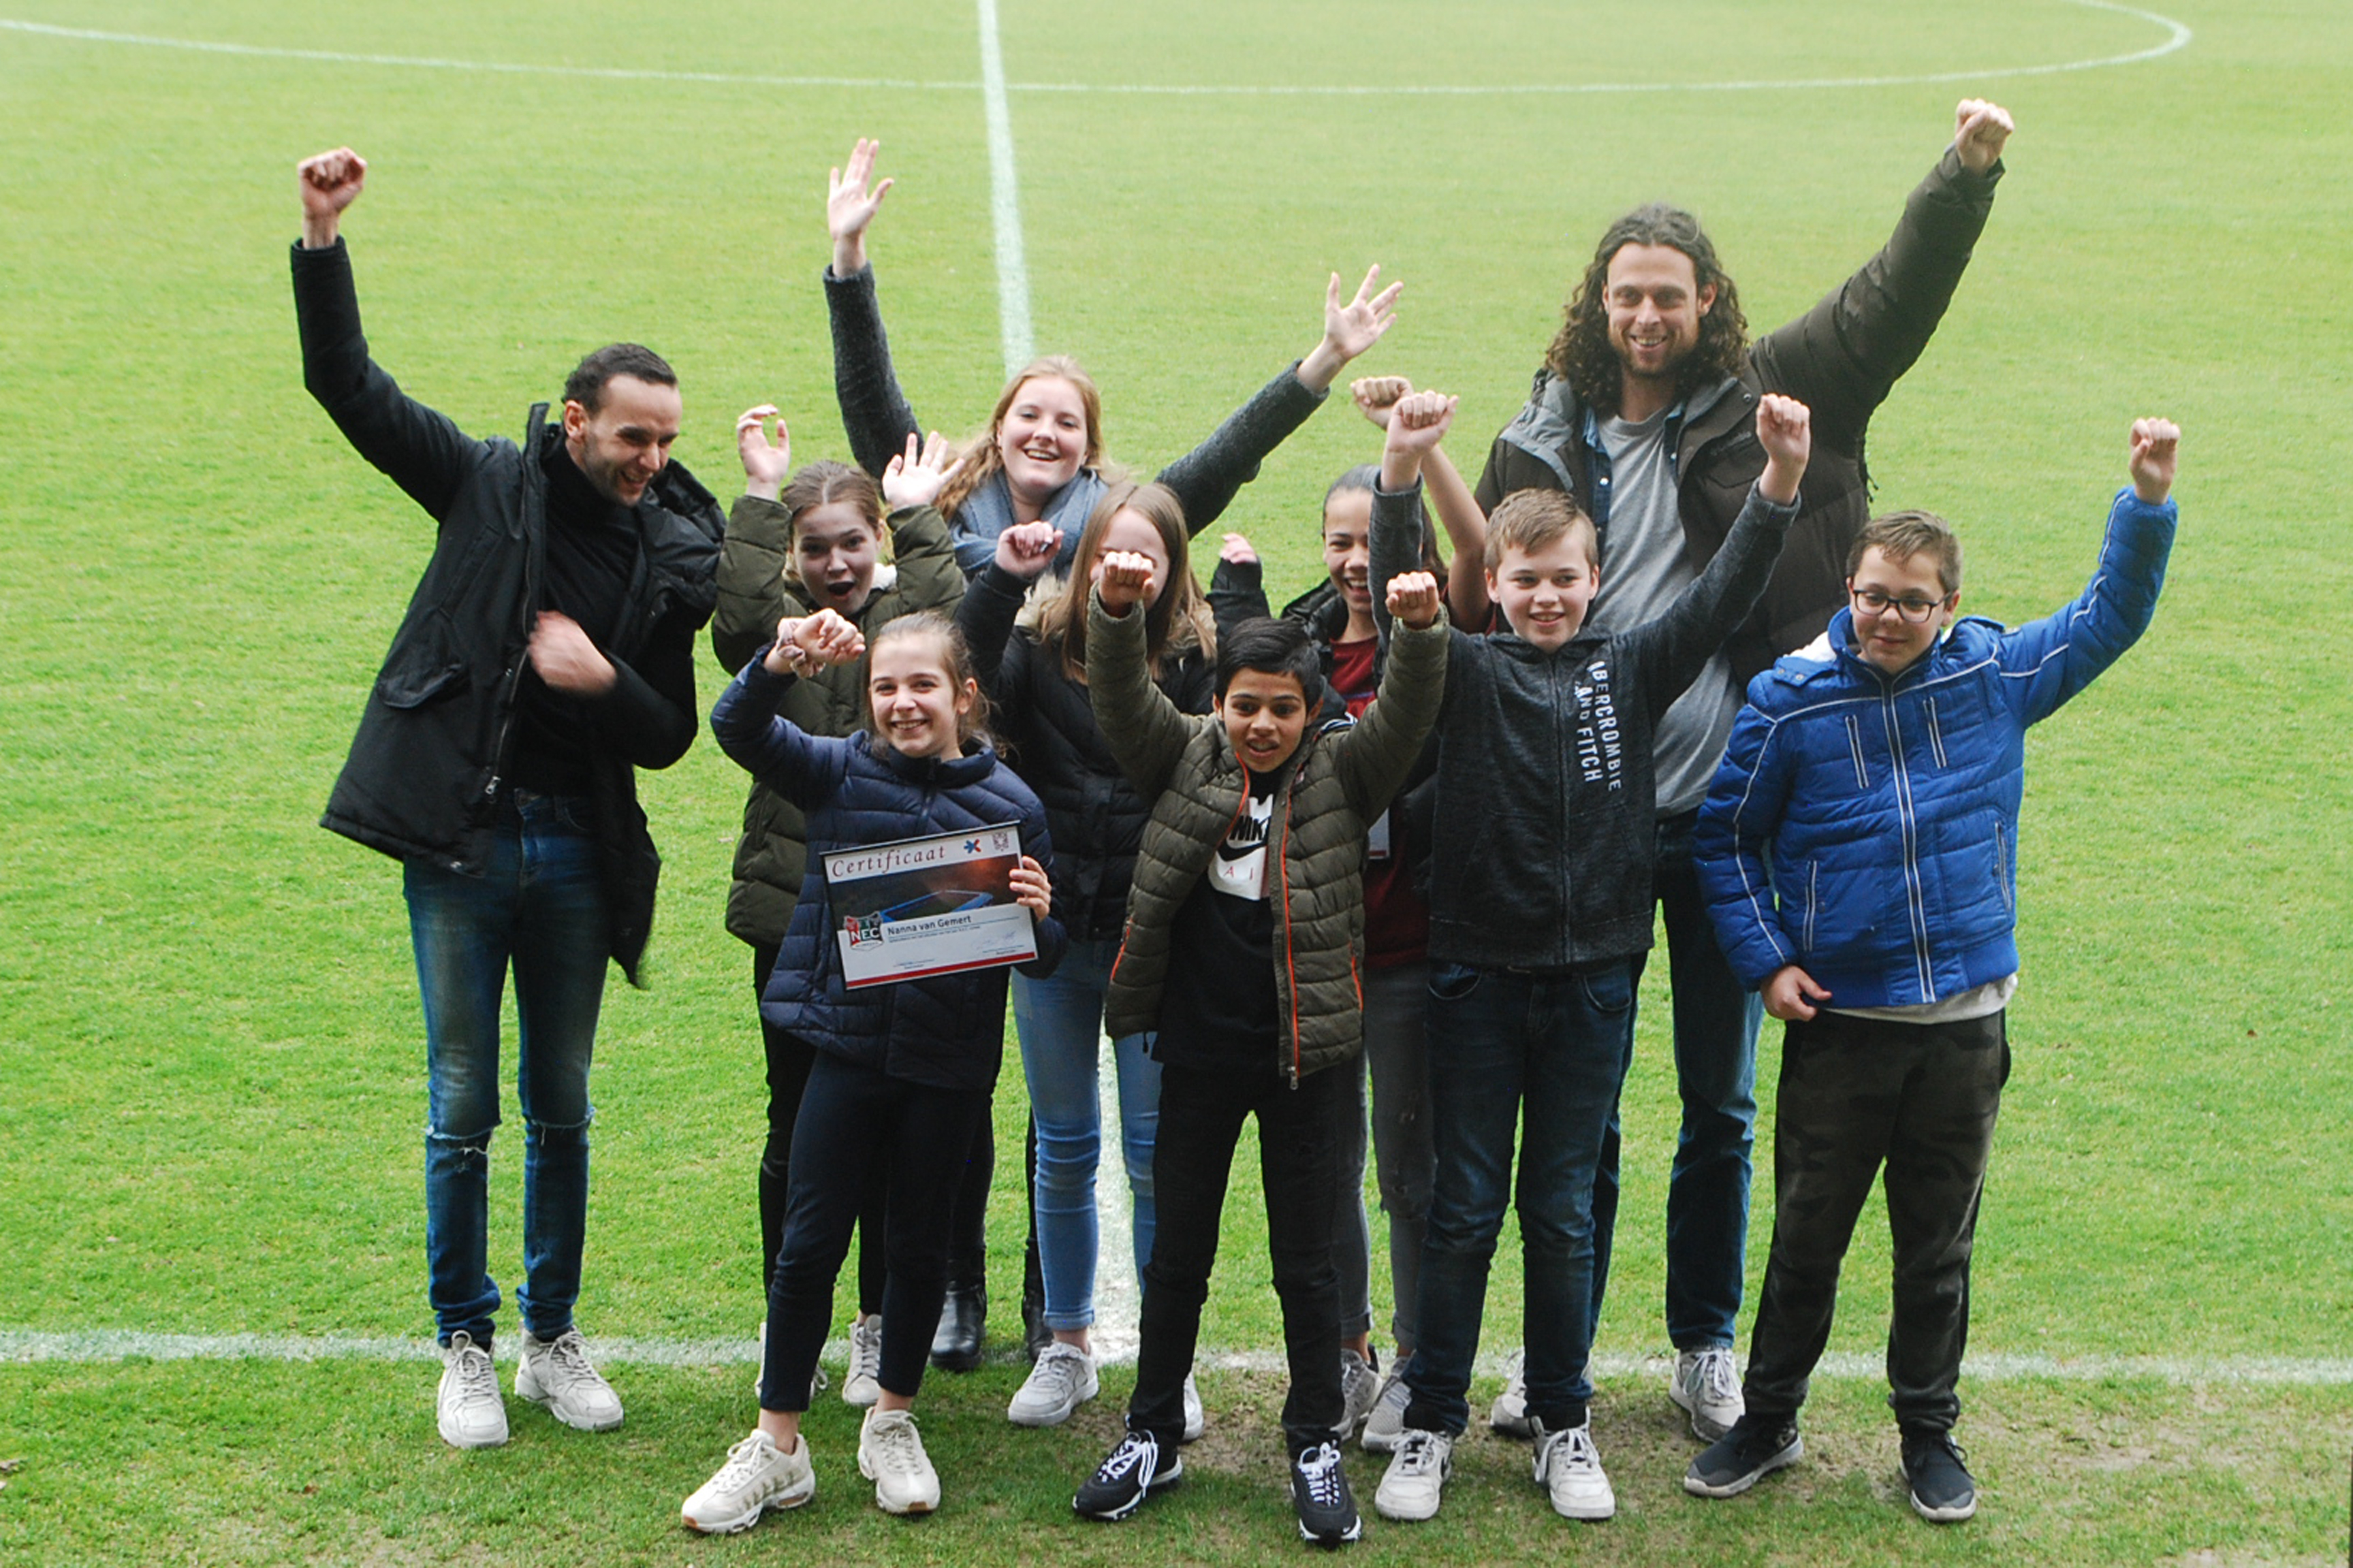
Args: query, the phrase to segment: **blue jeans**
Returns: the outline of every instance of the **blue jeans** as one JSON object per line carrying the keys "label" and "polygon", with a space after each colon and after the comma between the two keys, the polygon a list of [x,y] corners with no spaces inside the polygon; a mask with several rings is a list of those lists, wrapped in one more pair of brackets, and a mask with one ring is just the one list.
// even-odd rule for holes
{"label": "blue jeans", "polygon": [[[1681,1125],[1670,1177],[1666,1233],[1665,1319],[1670,1341],[1679,1351],[1730,1347],[1742,1296],[1753,1158],[1757,1046],[1763,1012],[1759,994],[1744,989],[1717,942],[1691,858],[1694,811],[1662,819],[1658,825],[1655,888],[1667,938]],[[1606,1285],[1619,1193],[1619,1124],[1613,1110],[1594,1196],[1596,1255],[1592,1307],[1597,1322]],[[1630,1026],[1626,1042],[1630,1067],[1633,1035]],[[1644,955],[1633,961],[1638,983]]]}
{"label": "blue jeans", "polygon": [[1524,1249],[1525,1374],[1529,1413],[1553,1429],[1582,1424],[1592,1389],[1584,1373],[1591,1342],[1595,1175],[1622,1079],[1633,1014],[1634,963],[1620,961],[1578,971],[1536,974],[1432,963],[1427,1042],[1436,1170],[1421,1268],[1419,1342],[1406,1376],[1411,1394],[1406,1426],[1459,1435],[1468,1423],[1467,1391],[1478,1342],[1490,1266],[1512,1186],[1514,1132],[1521,1134],[1516,1203]]}
{"label": "blue jeans", "polygon": [[1370,1287],[1369,1231],[1362,1192],[1366,1150],[1366,1077],[1371,1087],[1370,1144],[1377,1167],[1381,1207],[1388,1217],[1393,1311],[1390,1331],[1398,1346],[1409,1348],[1419,1342],[1417,1312],[1420,1260],[1433,1175],[1424,1033],[1429,1004],[1427,963],[1419,960],[1388,968],[1367,968],[1363,976],[1365,1055],[1361,1063],[1345,1069],[1355,1081],[1341,1098],[1337,1189],[1332,1248],[1340,1283],[1341,1335],[1345,1339],[1370,1332],[1373,1323]]}
{"label": "blue jeans", "polygon": [[501,803],[489,868],[478,879],[413,859],[405,865],[405,888],[423,1004],[427,1055],[428,1118],[426,1132],[427,1245],[430,1299],[442,1344],[460,1331],[489,1346],[501,1292],[487,1270],[488,1149],[499,1119],[501,1010],[511,963],[516,996],[519,1100],[525,1123],[522,1233],[525,1275],[517,1303],[524,1326],[538,1338],[554,1338],[571,1327],[579,1285],[588,1184],[589,1069],[609,950],[608,921],[584,801],[518,791]]}
{"label": "blue jeans", "polygon": [[[1016,973],[1011,995],[1038,1141],[1034,1208],[1045,1295],[1044,1323],[1056,1331],[1083,1330],[1094,1321],[1093,1294],[1099,1243],[1095,1193],[1102,1142],[1098,1056],[1110,971],[1119,948],[1116,938],[1071,942],[1053,975],[1041,981]],[[1139,1276],[1151,1256],[1155,1220],[1153,1158],[1160,1087],[1160,1067],[1146,1055],[1150,1034],[1135,1034],[1113,1041],[1118,1085],[1123,1150],[1131,1194],[1133,1247]]]}

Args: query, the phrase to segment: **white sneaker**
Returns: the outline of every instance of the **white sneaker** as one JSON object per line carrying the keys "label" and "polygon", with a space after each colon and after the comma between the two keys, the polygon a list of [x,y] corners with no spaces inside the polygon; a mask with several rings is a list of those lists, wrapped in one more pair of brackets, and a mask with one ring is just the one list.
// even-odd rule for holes
{"label": "white sneaker", "polygon": [[516,1396],[542,1405],[560,1422],[577,1430],[598,1432],[617,1428],[624,1419],[623,1406],[613,1388],[588,1360],[582,1337],[576,1329],[568,1329],[553,1341],[541,1341],[525,1330],[521,1358],[515,1375]]}
{"label": "white sneaker", "polygon": [[1440,1506],[1444,1484],[1451,1474],[1451,1453],[1453,1438],[1443,1433],[1409,1427],[1401,1434],[1388,1466],[1377,1488],[1375,1501],[1376,1510],[1385,1518],[1400,1521],[1420,1521],[1435,1517]]}
{"label": "white sneaker", "polygon": [[1366,1452],[1388,1453],[1396,1451],[1406,1428],[1403,1421],[1411,1399],[1411,1392],[1404,1379],[1409,1358],[1398,1358],[1382,1380],[1359,1436],[1360,1447]]}
{"label": "white sneaker", "polygon": [[706,1534],[740,1531],[755,1524],[765,1510],[796,1508],[810,1500],[815,1491],[814,1473],[806,1436],[799,1437],[796,1450],[789,1454],[777,1449],[766,1432],[756,1430],[731,1448],[723,1468],[681,1504],[681,1521],[686,1527]]}
{"label": "white sneaker", "polygon": [[1188,1372],[1184,1381],[1182,1391],[1184,1423],[1180,1441],[1187,1444],[1198,1441],[1206,1434],[1206,1415],[1205,1407],[1193,1373]]}
{"label": "white sneaker", "polygon": [[881,1394],[879,1376],[882,1341],[882,1320],[879,1313],[854,1324],[849,1336],[849,1363],[841,1391],[841,1399],[854,1406],[872,1406]]}
{"label": "white sneaker", "polygon": [[910,1411],[873,1409],[868,1412],[861,1424],[858,1459],[860,1475],[874,1481],[877,1506],[894,1515],[926,1513],[937,1508],[941,1498],[939,1478],[926,1454],[914,1420]]}
{"label": "white sneaker", "polygon": [[1615,1496],[1592,1440],[1589,1421],[1584,1425],[1549,1432],[1535,1422],[1534,1479],[1546,1488],[1554,1511],[1566,1518],[1583,1521],[1608,1520],[1615,1515]]}
{"label": "white sneaker", "polygon": [[1745,1404],[1732,1351],[1723,1346],[1679,1352],[1669,1389],[1671,1400],[1688,1413],[1693,1434],[1710,1442],[1723,1437],[1744,1413]]}
{"label": "white sneaker", "polygon": [[489,1350],[474,1345],[470,1334],[459,1331],[444,1350],[445,1370],[437,1392],[437,1416],[439,1434],[448,1444],[463,1449],[501,1446],[509,1439],[508,1425],[497,1374]]}
{"label": "white sneaker", "polygon": [[1343,1418],[1337,1429],[1340,1440],[1345,1443],[1368,1416],[1384,1385],[1373,1363],[1352,1348],[1343,1347],[1340,1355],[1340,1377],[1343,1398]]}
{"label": "white sneaker", "polygon": [[1534,1436],[1534,1429],[1527,1415],[1525,1369],[1525,1348],[1518,1348],[1510,1352],[1504,1363],[1504,1385],[1491,1407],[1490,1426],[1498,1435],[1525,1439]]}
{"label": "white sneaker", "polygon": [[1008,1404],[1008,1415],[1012,1424],[1031,1427],[1057,1426],[1067,1420],[1079,1405],[1096,1396],[1099,1385],[1095,1359],[1086,1352],[1059,1340],[1045,1345],[1024,1384]]}

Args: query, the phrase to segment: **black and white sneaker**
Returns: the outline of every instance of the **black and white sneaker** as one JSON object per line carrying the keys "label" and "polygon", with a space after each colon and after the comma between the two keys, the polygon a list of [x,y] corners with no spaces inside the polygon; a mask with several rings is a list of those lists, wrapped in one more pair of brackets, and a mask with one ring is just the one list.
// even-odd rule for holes
{"label": "black and white sneaker", "polygon": [[1913,1508],[1923,1519],[1938,1523],[1958,1522],[1972,1518],[1977,1509],[1975,1482],[1966,1467],[1965,1457],[1947,1431],[1921,1429],[1903,1434],[1902,1453]]}
{"label": "black and white sneaker", "polygon": [[1748,1489],[1767,1474],[1794,1463],[1803,1457],[1803,1443],[1794,1422],[1785,1417],[1763,1417],[1743,1413],[1724,1436],[1694,1458],[1683,1479],[1684,1489],[1692,1495],[1721,1499],[1736,1496]]}
{"label": "black and white sneaker", "polygon": [[1182,1457],[1171,1451],[1164,1459],[1160,1443],[1148,1433],[1129,1431],[1122,1438],[1073,1498],[1073,1509],[1080,1516],[1107,1521],[1122,1521],[1136,1510],[1151,1493],[1172,1486],[1182,1480]]}
{"label": "black and white sneaker", "polygon": [[1329,1440],[1307,1447],[1293,1455],[1291,1465],[1293,1496],[1303,1541],[1331,1549],[1358,1540],[1361,1534],[1361,1521],[1343,1469],[1339,1444]]}

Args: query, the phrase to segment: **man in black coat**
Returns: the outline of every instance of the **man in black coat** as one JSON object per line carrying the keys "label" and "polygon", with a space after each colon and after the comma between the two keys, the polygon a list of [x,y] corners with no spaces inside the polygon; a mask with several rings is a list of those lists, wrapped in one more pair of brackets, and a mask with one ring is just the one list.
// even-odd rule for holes
{"label": "man in black coat", "polygon": [[[1718,1437],[1741,1411],[1730,1346],[1742,1290],[1753,1138],[1755,1052],[1761,1012],[1716,947],[1691,865],[1692,826],[1750,676],[1819,634],[1843,602],[1847,547],[1870,514],[1863,445],[1870,416],[1926,348],[1952,297],[1989,212],[2012,120],[2000,106],[1972,99],[1957,105],[1953,142],[1910,197],[1888,245],[1801,317],[1751,342],[1734,287],[1694,216],[1661,204],[1637,209],[1610,226],[1571,300],[1526,405],[1496,437],[1475,496],[1489,512],[1513,490],[1563,489],[1595,520],[1602,549],[1595,621],[1616,631],[1651,620],[1714,559],[1765,460],[1755,413],[1764,394],[1792,395],[1811,408],[1812,458],[1786,548],[1758,607],[1656,728],[1657,893],[1668,940],[1682,1125],[1668,1199],[1666,1320],[1678,1356],[1671,1394],[1703,1438]],[[1617,1194],[1614,1129],[1595,1192],[1595,1310],[1602,1299]],[[1499,1430],[1525,1429],[1516,1380],[1493,1415]]]}
{"label": "man in black coat", "polygon": [[322,824],[401,859],[424,1008],[428,1082],[426,1173],[429,1291],[445,1359],[437,1414],[444,1440],[465,1448],[504,1443],[508,1421],[490,1352],[500,1289],[487,1272],[487,1153],[499,1116],[500,1016],[508,967],[514,970],[524,1151],[522,1342],[515,1391],[576,1429],[609,1430],[622,1422],[621,1402],[589,1362],[575,1321],[586,1208],[590,1060],[608,957],[634,981],[649,929],[659,860],[635,795],[634,767],[665,768],[683,754],[698,729],[691,642],[712,612],[723,518],[715,500],[668,456],[683,414],[674,373],[649,349],[616,343],[588,355],[566,381],[560,425],[533,406],[523,443],[469,437],[446,417],[406,396],[368,355],[339,219],[364,187],[365,163],[342,148],[300,165],[304,229],[291,259],[306,385],[353,446],[437,521],[437,544],[369,698]]}

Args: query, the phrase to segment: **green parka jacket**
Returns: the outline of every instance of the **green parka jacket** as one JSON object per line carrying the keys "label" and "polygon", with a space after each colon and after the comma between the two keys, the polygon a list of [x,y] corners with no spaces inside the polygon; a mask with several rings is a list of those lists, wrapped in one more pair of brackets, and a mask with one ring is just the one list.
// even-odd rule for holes
{"label": "green parka jacket", "polygon": [[[779,619],[813,614],[817,609],[791,560],[790,516],[780,503],[746,494],[731,507],[717,575],[717,599],[711,640],[719,662],[733,675],[775,637]],[[764,784],[754,783],[747,798],[724,920],[729,931],[754,948],[781,944],[797,904],[807,865],[807,826],[803,811]],[[850,619],[870,638],[892,618],[927,609],[952,615],[964,592],[965,576],[957,566],[944,518],[929,506],[894,511],[887,521],[894,561],[879,568],[868,601]],[[840,737],[868,727],[868,660],[863,658],[795,679],[779,708],[782,716],[812,735]]]}
{"label": "green parka jacket", "polygon": [[[1294,1088],[1303,1076],[1353,1059],[1362,1049],[1363,873],[1366,831],[1414,769],[1444,692],[1449,633],[1442,616],[1430,629],[1397,628],[1377,699],[1359,721],[1339,721],[1309,729],[1280,784],[1266,852],[1277,916],[1271,954],[1282,1026],[1276,1067]],[[1090,689],[1097,721],[1135,792],[1152,805],[1135,865],[1124,931],[1106,996],[1106,1027],[1113,1037],[1156,1028],[1165,985],[1188,980],[1168,971],[1175,918],[1243,806],[1248,780],[1219,717],[1184,714],[1151,682],[1145,668],[1144,616],[1112,616],[1092,595],[1088,637]]]}

